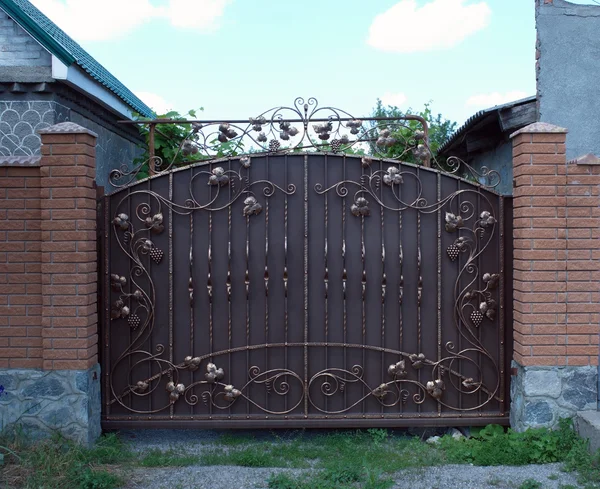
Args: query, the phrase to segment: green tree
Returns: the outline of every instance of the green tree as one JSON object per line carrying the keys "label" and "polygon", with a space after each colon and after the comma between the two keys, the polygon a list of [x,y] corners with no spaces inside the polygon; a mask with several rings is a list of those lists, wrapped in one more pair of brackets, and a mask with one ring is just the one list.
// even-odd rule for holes
{"label": "green tree", "polygon": [[443,117],[440,113],[434,114],[431,108],[431,103],[426,103],[422,111],[417,112],[410,108],[404,111],[395,106],[385,106],[381,100],[377,98],[377,103],[371,115],[375,118],[382,117],[397,119],[398,123],[382,121],[372,121],[371,125],[379,136],[387,127],[396,143],[387,147],[376,146],[375,140],[369,142],[373,154],[379,153],[389,157],[400,157],[404,161],[421,164],[421,160],[413,154],[412,147],[419,141],[415,141],[415,134],[423,129],[421,124],[418,120],[400,121],[402,117],[413,115],[422,117],[428,124],[429,149],[433,158],[441,146],[456,130],[457,123]]}
{"label": "green tree", "polygon": [[[185,150],[185,141],[194,137],[192,123],[164,123],[155,125],[154,148],[154,154],[156,158],[154,163],[157,170],[168,167],[172,163],[176,166],[186,165],[202,159],[202,155],[198,152],[192,152]],[[139,130],[145,141],[144,152],[134,160],[134,165],[143,165],[137,175],[138,180],[149,176],[149,168],[150,124],[139,124]],[[181,120],[190,118],[194,120],[197,116],[197,110],[189,110],[184,116],[176,111],[171,111],[165,114],[157,115],[155,119],[162,119]],[[140,122],[146,122],[152,120],[137,115],[135,119]],[[200,107],[199,111],[204,110]]]}

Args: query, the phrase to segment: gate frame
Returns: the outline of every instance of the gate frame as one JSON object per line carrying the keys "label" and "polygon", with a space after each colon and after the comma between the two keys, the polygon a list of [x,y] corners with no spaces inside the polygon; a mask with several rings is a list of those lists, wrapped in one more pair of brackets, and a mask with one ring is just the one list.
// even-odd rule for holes
{"label": "gate frame", "polygon": [[[510,387],[508,380],[509,366],[513,351],[505,346],[512,343],[512,308],[505,307],[507,313],[504,317],[504,336],[501,340],[504,352],[504,369],[500,374],[505,387],[503,394],[505,411],[495,416],[453,414],[424,415],[405,417],[400,416],[384,418],[363,414],[362,418],[337,419],[333,416],[325,416],[321,419],[314,417],[307,419],[290,419],[286,416],[279,420],[268,416],[266,420],[258,419],[235,420],[231,419],[200,419],[174,420],[172,416],[154,415],[151,420],[136,420],[134,416],[121,416],[117,419],[107,419],[103,417],[103,426],[109,429],[121,429],[129,426],[150,427],[244,428],[258,428],[269,427],[273,428],[328,427],[358,427],[379,426],[383,427],[416,426],[442,426],[446,425],[467,426],[491,424],[509,425],[508,406]],[[512,247],[512,243],[506,236],[512,236],[512,198],[499,195],[489,188],[452,175],[448,176],[497,195],[503,209],[504,236],[500,236],[501,242],[500,249],[503,253],[504,263],[504,305],[512,303],[512,265]],[[102,218],[106,229],[105,238],[108,242],[110,223],[108,199],[123,189],[118,189],[105,197],[105,206],[107,210]],[[160,173],[128,185],[127,188],[173,172],[189,170],[189,166],[176,169],[167,169]],[[221,160],[210,160],[192,166],[212,166]],[[102,262],[106,278],[110,272],[108,266],[108,257]],[[102,289],[110,298],[109,285],[105,282]],[[104,306],[105,318],[109,317],[109,301]],[[247,155],[255,158],[271,155],[268,153]],[[443,171],[432,169],[425,170],[445,175]],[[319,153],[328,156],[340,156],[334,153]],[[399,161],[381,159],[382,163],[388,161],[395,164]],[[304,153],[306,157],[316,153]],[[111,324],[108,318],[104,324]],[[104,338],[108,345],[108,335]],[[223,161],[230,160],[224,157]]]}

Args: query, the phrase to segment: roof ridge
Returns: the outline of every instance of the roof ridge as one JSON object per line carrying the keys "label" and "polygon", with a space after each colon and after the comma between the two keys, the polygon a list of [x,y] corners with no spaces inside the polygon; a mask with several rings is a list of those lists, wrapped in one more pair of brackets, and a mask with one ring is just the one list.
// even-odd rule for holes
{"label": "roof ridge", "polygon": [[79,44],[28,0],[0,0],[0,7],[44,47],[63,62],[68,65],[75,63],[90,76],[118,97],[136,112],[146,117],[154,117],[154,112],[149,107],[106,68],[94,58]]}

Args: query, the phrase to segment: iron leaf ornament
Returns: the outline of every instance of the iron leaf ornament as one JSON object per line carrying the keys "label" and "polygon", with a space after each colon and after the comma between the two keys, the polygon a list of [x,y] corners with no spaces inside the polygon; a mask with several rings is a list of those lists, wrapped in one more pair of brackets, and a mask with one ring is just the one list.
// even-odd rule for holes
{"label": "iron leaf ornament", "polygon": [[262,210],[262,205],[256,201],[258,200],[253,196],[248,196],[244,201],[243,216],[247,217],[260,214]]}
{"label": "iron leaf ornament", "polygon": [[464,226],[464,222],[462,217],[451,212],[446,212],[445,217],[445,223],[446,221],[445,227],[446,231],[451,233],[456,231]]}
{"label": "iron leaf ornament", "polygon": [[370,216],[370,211],[368,205],[369,203],[366,198],[362,197],[358,197],[355,202],[351,207],[351,213],[355,216],[359,217]]}
{"label": "iron leaf ornament", "polygon": [[215,167],[212,171],[208,181],[208,184],[212,186],[217,186],[222,187],[228,185],[229,181],[229,176],[225,172],[225,170],[221,167]]}

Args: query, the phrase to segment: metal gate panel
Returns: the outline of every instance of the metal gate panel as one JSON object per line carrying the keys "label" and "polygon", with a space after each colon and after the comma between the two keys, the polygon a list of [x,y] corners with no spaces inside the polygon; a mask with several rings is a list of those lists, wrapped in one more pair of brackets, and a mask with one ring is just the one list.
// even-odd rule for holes
{"label": "metal gate panel", "polygon": [[105,198],[104,241],[103,419],[104,427],[182,425],[233,427],[270,426],[404,426],[414,424],[478,424],[507,422],[504,296],[504,198],[479,185],[436,170],[395,161],[316,153],[238,156],[166,172],[124,188]]}

